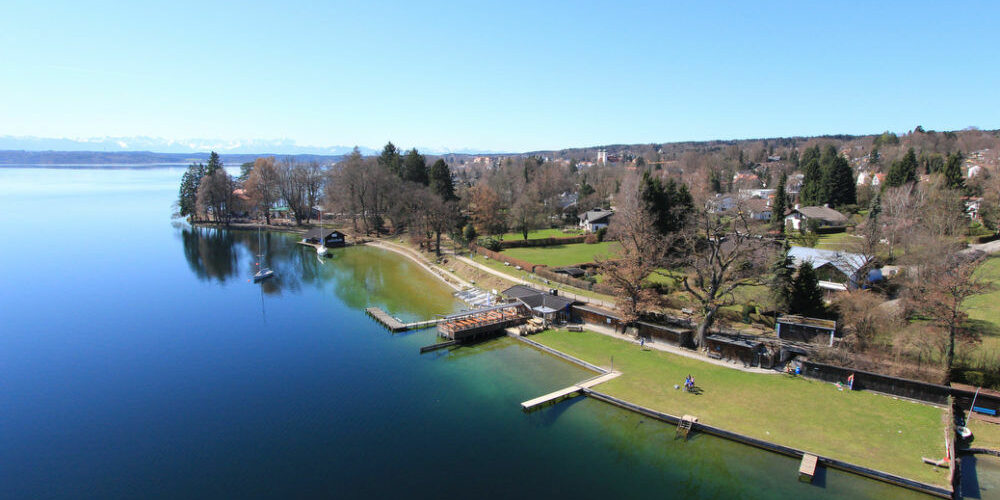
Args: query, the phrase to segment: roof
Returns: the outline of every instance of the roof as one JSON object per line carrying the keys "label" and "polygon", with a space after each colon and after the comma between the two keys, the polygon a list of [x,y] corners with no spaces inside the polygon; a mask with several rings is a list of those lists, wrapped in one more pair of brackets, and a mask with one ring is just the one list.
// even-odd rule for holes
{"label": "roof", "polygon": [[326,238],[335,233],[336,233],[342,236],[343,234],[338,231],[332,229],[320,228],[313,228],[308,231],[304,236],[308,239],[314,238],[318,239],[322,238]]}
{"label": "roof", "polygon": [[752,337],[740,337],[742,336],[733,337],[716,334],[711,334],[706,337],[707,340],[726,344],[734,346],[753,349],[761,345],[761,342]]}
{"label": "roof", "polygon": [[757,198],[752,198],[743,201],[742,205],[745,210],[750,212],[759,214],[760,213],[771,211],[768,200]]}
{"label": "roof", "polygon": [[837,269],[849,277],[855,277],[855,274],[867,263],[864,256],[857,254],[832,250],[793,246],[788,250],[788,255],[797,267],[806,262],[810,262],[815,269],[828,264],[832,265]]}
{"label": "roof", "polygon": [[792,211],[793,213],[798,212],[807,218],[824,220],[835,223],[840,223],[842,224],[847,222],[847,216],[831,208],[823,206],[811,206],[807,207],[801,207]]}
{"label": "roof", "polygon": [[596,209],[585,212],[579,216],[581,222],[592,222],[590,223],[598,222],[614,214],[611,210]]}
{"label": "roof", "polygon": [[525,285],[515,285],[507,289],[502,292],[502,295],[512,298],[519,298],[543,293],[543,292]]}
{"label": "roof", "polygon": [[516,299],[520,301],[530,308],[541,313],[550,313],[564,309],[575,301],[565,297],[554,295],[523,285],[515,285],[503,291],[503,295]]}
{"label": "roof", "polygon": [[561,268],[557,268],[553,272],[566,274],[575,277],[586,275],[586,271],[584,269],[577,267],[563,267]]}
{"label": "roof", "polygon": [[788,324],[833,330],[836,330],[836,321],[793,315],[786,315],[778,316],[777,322],[779,323]]}

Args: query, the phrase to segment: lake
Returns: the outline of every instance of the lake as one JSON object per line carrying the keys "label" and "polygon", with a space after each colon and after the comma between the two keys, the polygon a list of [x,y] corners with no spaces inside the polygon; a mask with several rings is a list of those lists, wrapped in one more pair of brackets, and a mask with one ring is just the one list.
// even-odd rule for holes
{"label": "lake", "polygon": [[[405,320],[425,319],[460,308],[446,287],[407,259],[372,247],[336,249],[323,262],[287,234],[191,228],[170,218],[183,168],[108,169],[0,168],[0,252],[5,272],[0,294],[0,498],[268,498],[305,497],[652,498],[903,498],[921,495],[838,471],[825,471],[812,486],[796,481],[798,461],[706,435],[695,435],[687,442],[674,440],[675,428],[588,398],[578,398],[529,414],[521,413],[519,403],[593,375],[575,366],[507,338],[420,355],[418,348],[436,342],[434,330],[391,335],[364,314],[363,308],[376,305]],[[278,276],[259,286],[248,281],[260,252]]]}

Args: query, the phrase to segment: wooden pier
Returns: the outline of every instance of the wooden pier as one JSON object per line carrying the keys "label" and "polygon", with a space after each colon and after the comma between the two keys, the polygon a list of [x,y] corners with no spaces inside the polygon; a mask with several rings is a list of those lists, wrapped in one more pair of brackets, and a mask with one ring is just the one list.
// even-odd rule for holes
{"label": "wooden pier", "polygon": [[621,372],[610,372],[584,381],[579,383],[521,403],[522,410],[529,412],[540,408],[577,395],[585,390],[619,376]]}
{"label": "wooden pier", "polygon": [[388,329],[393,332],[397,332],[427,328],[438,325],[443,318],[434,319],[423,321],[408,323],[404,323],[393,317],[379,307],[370,307],[365,309],[366,313]]}
{"label": "wooden pier", "polygon": [[812,482],[817,467],[818,457],[808,453],[804,453],[799,468],[799,481]]}
{"label": "wooden pier", "polygon": [[442,319],[438,325],[438,330],[440,335],[452,340],[462,340],[500,332],[509,327],[524,323],[530,316],[526,308],[519,304],[503,304],[450,315]]}

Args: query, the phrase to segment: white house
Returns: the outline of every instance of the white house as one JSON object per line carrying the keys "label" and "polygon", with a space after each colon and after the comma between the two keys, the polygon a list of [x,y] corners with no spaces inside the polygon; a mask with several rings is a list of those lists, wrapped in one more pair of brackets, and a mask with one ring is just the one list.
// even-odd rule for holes
{"label": "white house", "polygon": [[812,219],[818,221],[820,227],[829,226],[843,226],[847,224],[847,216],[835,210],[825,206],[820,206],[800,207],[796,206],[785,218],[786,223],[791,223],[793,230],[800,230],[806,226],[808,220]]}
{"label": "white house", "polygon": [[606,210],[598,208],[584,213],[579,216],[579,227],[586,232],[596,232],[599,228],[607,228],[610,218],[615,213],[610,210]]}

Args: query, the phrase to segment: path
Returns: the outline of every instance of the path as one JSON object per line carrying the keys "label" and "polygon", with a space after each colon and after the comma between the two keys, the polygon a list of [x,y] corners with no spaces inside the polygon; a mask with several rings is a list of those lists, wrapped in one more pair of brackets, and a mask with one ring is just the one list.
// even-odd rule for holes
{"label": "path", "polygon": [[[645,343],[645,347],[686,357],[707,363],[751,373],[778,375],[782,373],[776,370],[753,367],[745,367],[740,363],[732,363],[707,357],[697,352],[663,343],[656,342],[648,339]],[[617,332],[610,328],[600,325],[588,324],[584,326],[585,329],[611,337],[639,345],[639,342],[634,337]]]}
{"label": "path", "polygon": [[[534,288],[541,284],[536,281],[526,280],[494,269],[490,267],[477,262],[467,257],[456,255],[454,257],[465,264],[472,266],[483,271],[504,279],[520,284],[528,285]],[[613,309],[616,307],[614,303],[600,299],[576,294],[560,288],[560,295],[582,302],[600,306],[606,308]]]}

